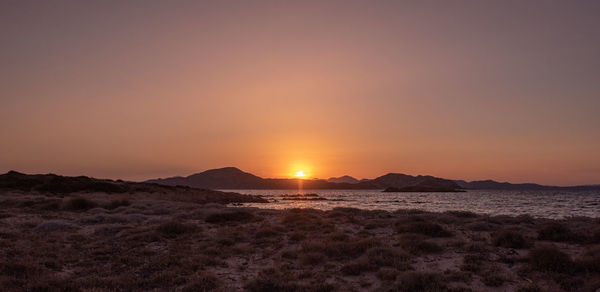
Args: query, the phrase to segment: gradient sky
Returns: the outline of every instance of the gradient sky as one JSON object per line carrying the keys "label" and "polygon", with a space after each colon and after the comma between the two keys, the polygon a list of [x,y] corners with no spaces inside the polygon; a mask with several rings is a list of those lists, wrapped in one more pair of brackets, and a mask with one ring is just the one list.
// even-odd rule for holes
{"label": "gradient sky", "polygon": [[137,180],[187,174],[218,167],[234,166],[264,177],[285,177],[302,168],[312,177],[348,175],[371,178],[391,171],[471,180],[489,179],[562,185],[600,183],[600,1],[147,1],[43,1],[1,0],[0,5],[0,171],[16,170],[31,173],[53,173]]}

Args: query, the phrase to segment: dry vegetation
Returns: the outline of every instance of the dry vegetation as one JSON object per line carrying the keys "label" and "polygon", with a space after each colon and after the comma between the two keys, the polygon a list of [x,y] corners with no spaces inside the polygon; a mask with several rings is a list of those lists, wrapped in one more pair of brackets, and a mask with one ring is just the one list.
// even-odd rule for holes
{"label": "dry vegetation", "polygon": [[483,216],[466,212],[431,213],[415,210],[402,210],[391,212],[339,208],[329,211],[294,209],[282,211],[225,207],[219,204],[197,201],[166,193],[92,193],[63,194],[22,191],[5,191],[0,196],[0,285],[3,291],[136,291],[141,290],[224,291],[239,290],[262,291],[595,291],[600,285],[600,219],[574,218],[559,221],[527,217]]}

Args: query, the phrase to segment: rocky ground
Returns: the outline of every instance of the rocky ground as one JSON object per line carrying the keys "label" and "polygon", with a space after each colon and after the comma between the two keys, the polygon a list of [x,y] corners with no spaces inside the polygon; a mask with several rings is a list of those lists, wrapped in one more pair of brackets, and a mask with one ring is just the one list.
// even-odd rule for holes
{"label": "rocky ground", "polygon": [[574,291],[596,291],[600,286],[600,218],[571,218],[564,220],[535,219],[530,217],[487,216],[464,212],[430,213],[416,210],[374,211],[341,208],[328,211],[306,209],[274,210],[229,207],[213,202],[221,202],[218,192],[207,191],[207,195],[163,192],[127,192],[112,194],[94,192],[62,194],[15,190],[0,192],[0,285],[3,291],[149,291],[231,291],[239,290],[262,291]]}

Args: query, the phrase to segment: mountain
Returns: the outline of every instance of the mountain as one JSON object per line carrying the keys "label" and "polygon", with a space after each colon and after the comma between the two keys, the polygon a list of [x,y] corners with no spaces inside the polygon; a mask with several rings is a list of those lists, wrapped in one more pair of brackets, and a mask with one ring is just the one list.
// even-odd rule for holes
{"label": "mountain", "polygon": [[514,184],[506,182],[499,182],[492,180],[487,180],[473,181],[469,182],[462,180],[454,180],[460,187],[467,189],[482,189],[505,190],[571,190],[575,191],[596,190],[600,190],[600,185],[592,185],[570,186],[549,186],[532,183],[526,183]]}
{"label": "mountain", "polygon": [[251,188],[262,185],[265,181],[263,179],[250,173],[244,172],[237,168],[233,167],[227,167],[223,168],[209,170],[186,177],[176,177],[161,179],[150,180],[146,182],[175,186],[179,185],[202,188],[213,189],[223,188],[225,186],[230,189],[244,189]]}
{"label": "mountain", "polygon": [[332,177],[326,180],[329,182],[338,183],[344,183],[355,184],[359,182],[356,178],[346,175],[339,177]]}
{"label": "mountain", "polygon": [[246,172],[234,167],[225,167],[227,168],[214,169],[191,175],[187,177],[174,177],[162,179],[149,180],[148,182],[174,186],[179,185],[199,188],[218,189],[298,189],[301,183],[303,189],[384,189],[389,187],[402,188],[409,187],[457,189],[461,188],[454,181],[428,176],[414,176],[390,173],[372,180],[364,180],[358,181],[352,177],[346,176],[339,178],[333,178],[336,182],[319,179],[308,179],[304,180],[294,179],[282,179],[262,178]]}
{"label": "mountain", "polygon": [[303,188],[310,189],[352,189],[351,184],[343,183],[335,183],[320,179],[308,179],[304,180],[294,179],[265,179],[243,171],[234,167],[226,167],[224,168],[214,169],[195,174],[185,177],[173,177],[169,178],[148,180],[147,182],[174,186],[178,185],[210,189],[298,189],[300,181],[302,184]]}
{"label": "mountain", "polygon": [[98,179],[85,176],[70,177],[51,174],[38,174],[30,175],[21,173],[14,171],[10,171],[4,174],[0,174],[0,192],[6,191],[13,192],[33,192],[42,193],[48,196],[63,196],[74,193],[78,195],[91,193],[122,194],[128,194],[141,193],[156,194],[163,198],[169,198],[176,201],[184,201],[202,203],[216,202],[217,203],[234,203],[251,202],[264,203],[269,202],[259,196],[244,195],[236,193],[193,188],[184,186],[172,186],[149,183],[129,182],[120,180]]}
{"label": "mountain", "polygon": [[461,187],[455,182],[451,180],[439,178],[431,176],[421,176],[423,175],[414,176],[396,173],[389,173],[374,179],[359,183],[357,184],[361,186],[378,189],[395,188],[402,189],[400,188],[415,187],[429,188],[452,189],[460,189]]}

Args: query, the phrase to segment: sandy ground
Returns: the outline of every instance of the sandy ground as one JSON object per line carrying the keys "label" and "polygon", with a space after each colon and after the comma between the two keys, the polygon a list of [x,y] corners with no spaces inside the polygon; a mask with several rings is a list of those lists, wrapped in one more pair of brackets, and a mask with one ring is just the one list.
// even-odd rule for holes
{"label": "sandy ground", "polygon": [[600,218],[571,218],[564,220],[535,219],[530,217],[488,216],[464,212],[429,213],[417,210],[401,210],[390,212],[340,208],[329,211],[305,209],[275,210],[229,207],[219,204],[154,193],[114,194],[93,193],[61,195],[20,192],[0,193],[0,285],[3,291],[179,291],[234,291],[239,290],[262,291],[596,291],[600,286]]}

